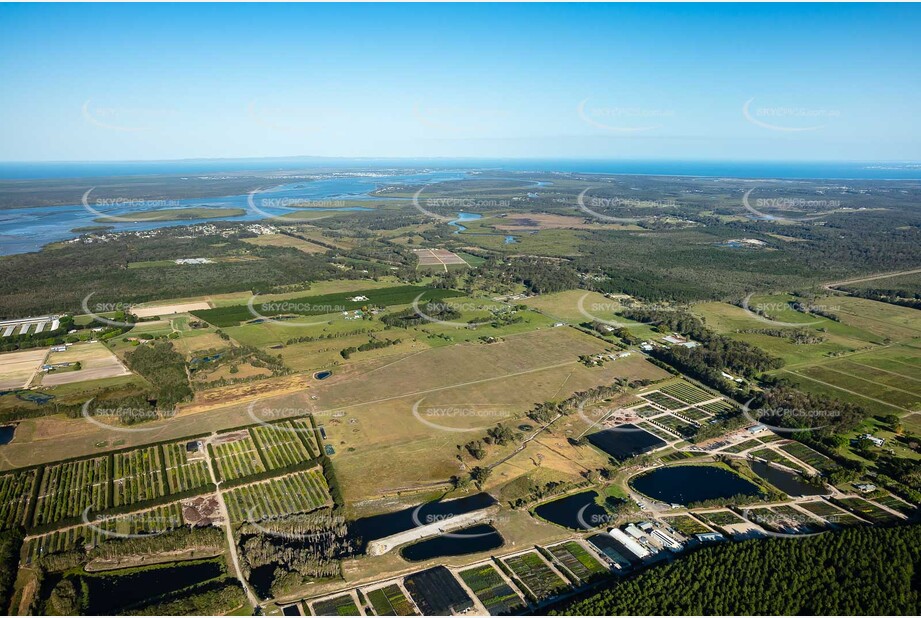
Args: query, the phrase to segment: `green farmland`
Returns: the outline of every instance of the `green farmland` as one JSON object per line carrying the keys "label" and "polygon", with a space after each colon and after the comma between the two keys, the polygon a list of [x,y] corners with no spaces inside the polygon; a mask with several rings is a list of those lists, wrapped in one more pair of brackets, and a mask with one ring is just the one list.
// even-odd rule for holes
{"label": "green farmland", "polygon": [[[354,310],[369,306],[383,307],[410,304],[421,294],[420,302],[441,300],[463,295],[455,290],[429,288],[418,286],[405,285],[386,288],[362,290],[296,298],[283,301],[254,302],[253,307],[261,315],[267,316],[290,315],[321,315]],[[195,316],[218,327],[228,327],[257,318],[247,305],[236,305],[190,312]],[[369,300],[355,301],[350,299],[363,296]]]}

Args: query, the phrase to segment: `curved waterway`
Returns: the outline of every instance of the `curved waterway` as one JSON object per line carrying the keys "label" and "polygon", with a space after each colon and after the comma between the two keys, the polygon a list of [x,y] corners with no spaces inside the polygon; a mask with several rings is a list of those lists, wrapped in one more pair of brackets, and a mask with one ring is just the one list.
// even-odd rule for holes
{"label": "curved waterway", "polygon": [[[279,216],[295,212],[314,211],[362,211],[371,209],[361,206],[336,205],[336,201],[359,200],[387,201],[395,198],[371,195],[378,188],[389,185],[426,184],[466,178],[467,172],[446,170],[411,174],[355,176],[324,178],[287,183],[253,195],[252,203],[259,211],[252,209],[249,194],[169,200],[168,209],[209,208],[245,209],[245,214],[207,219],[176,221],[149,221],[112,223],[115,232],[138,231],[226,220],[240,222],[264,220],[266,215]],[[80,234],[71,231],[76,228],[98,226],[98,215],[89,211],[81,204],[4,209],[0,213],[0,256],[38,250],[47,243],[77,238]],[[127,201],[114,206],[95,206],[96,200],[110,198],[103,188],[98,188],[88,198],[88,203],[104,215],[121,216],[151,210],[150,204],[143,201]],[[299,201],[321,201],[330,202],[306,209],[293,206]],[[270,204],[290,204],[290,206],[263,206],[263,199],[271,200]]]}
{"label": "curved waterway", "polygon": [[475,213],[458,212],[457,218],[449,222],[449,225],[457,228],[452,234],[457,234],[468,229],[460,222],[482,219],[483,215]]}

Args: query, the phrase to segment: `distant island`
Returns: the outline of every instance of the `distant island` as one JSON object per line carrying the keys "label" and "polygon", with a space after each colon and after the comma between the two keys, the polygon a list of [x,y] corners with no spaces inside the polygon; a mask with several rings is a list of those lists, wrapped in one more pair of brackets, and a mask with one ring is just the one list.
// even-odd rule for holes
{"label": "distant island", "polygon": [[142,211],[113,216],[105,216],[94,219],[95,222],[103,223],[116,222],[177,221],[221,218],[242,216],[247,212],[243,208],[219,208],[199,207],[195,208],[167,209]]}

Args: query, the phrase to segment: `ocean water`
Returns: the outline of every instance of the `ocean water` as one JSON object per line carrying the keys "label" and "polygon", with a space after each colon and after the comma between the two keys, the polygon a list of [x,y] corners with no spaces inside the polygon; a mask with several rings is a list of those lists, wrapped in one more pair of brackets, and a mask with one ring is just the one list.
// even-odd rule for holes
{"label": "ocean water", "polygon": [[425,168],[435,170],[486,168],[514,171],[550,171],[590,173],[792,179],[921,179],[921,162],[809,162],[656,160],[492,159],[455,158],[403,159],[352,159],[293,157],[258,159],[206,159],[162,161],[96,162],[0,162],[0,179],[77,178],[90,177],[158,174],[172,175],[244,172],[249,171],[262,173],[287,171],[354,170]]}

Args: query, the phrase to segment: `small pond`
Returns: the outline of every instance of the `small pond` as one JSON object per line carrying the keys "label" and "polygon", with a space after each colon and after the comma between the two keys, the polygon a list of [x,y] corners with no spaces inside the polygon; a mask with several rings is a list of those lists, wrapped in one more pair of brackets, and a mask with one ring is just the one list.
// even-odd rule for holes
{"label": "small pond", "polygon": [[798,474],[779,469],[764,462],[754,462],[750,464],[754,473],[778,489],[789,495],[794,497],[801,496],[809,496],[824,495],[830,493],[827,489],[808,483]]}
{"label": "small pond", "polygon": [[431,538],[406,546],[400,552],[400,556],[409,561],[421,561],[443,557],[457,556],[492,550],[501,547],[504,543],[502,536],[491,524],[479,524]]}
{"label": "small pond", "polygon": [[637,426],[630,424],[624,424],[615,428],[607,429],[591,434],[587,438],[590,443],[617,460],[621,460],[665,446],[666,442]]}
{"label": "small pond", "polygon": [[4,426],[0,426],[0,445],[9,444],[13,439],[16,427],[13,425],[6,425]]}
{"label": "small pond", "polygon": [[589,530],[608,523],[610,517],[606,510],[597,504],[598,493],[592,489],[539,505],[534,509],[534,513],[541,518],[561,526],[575,530]]}

